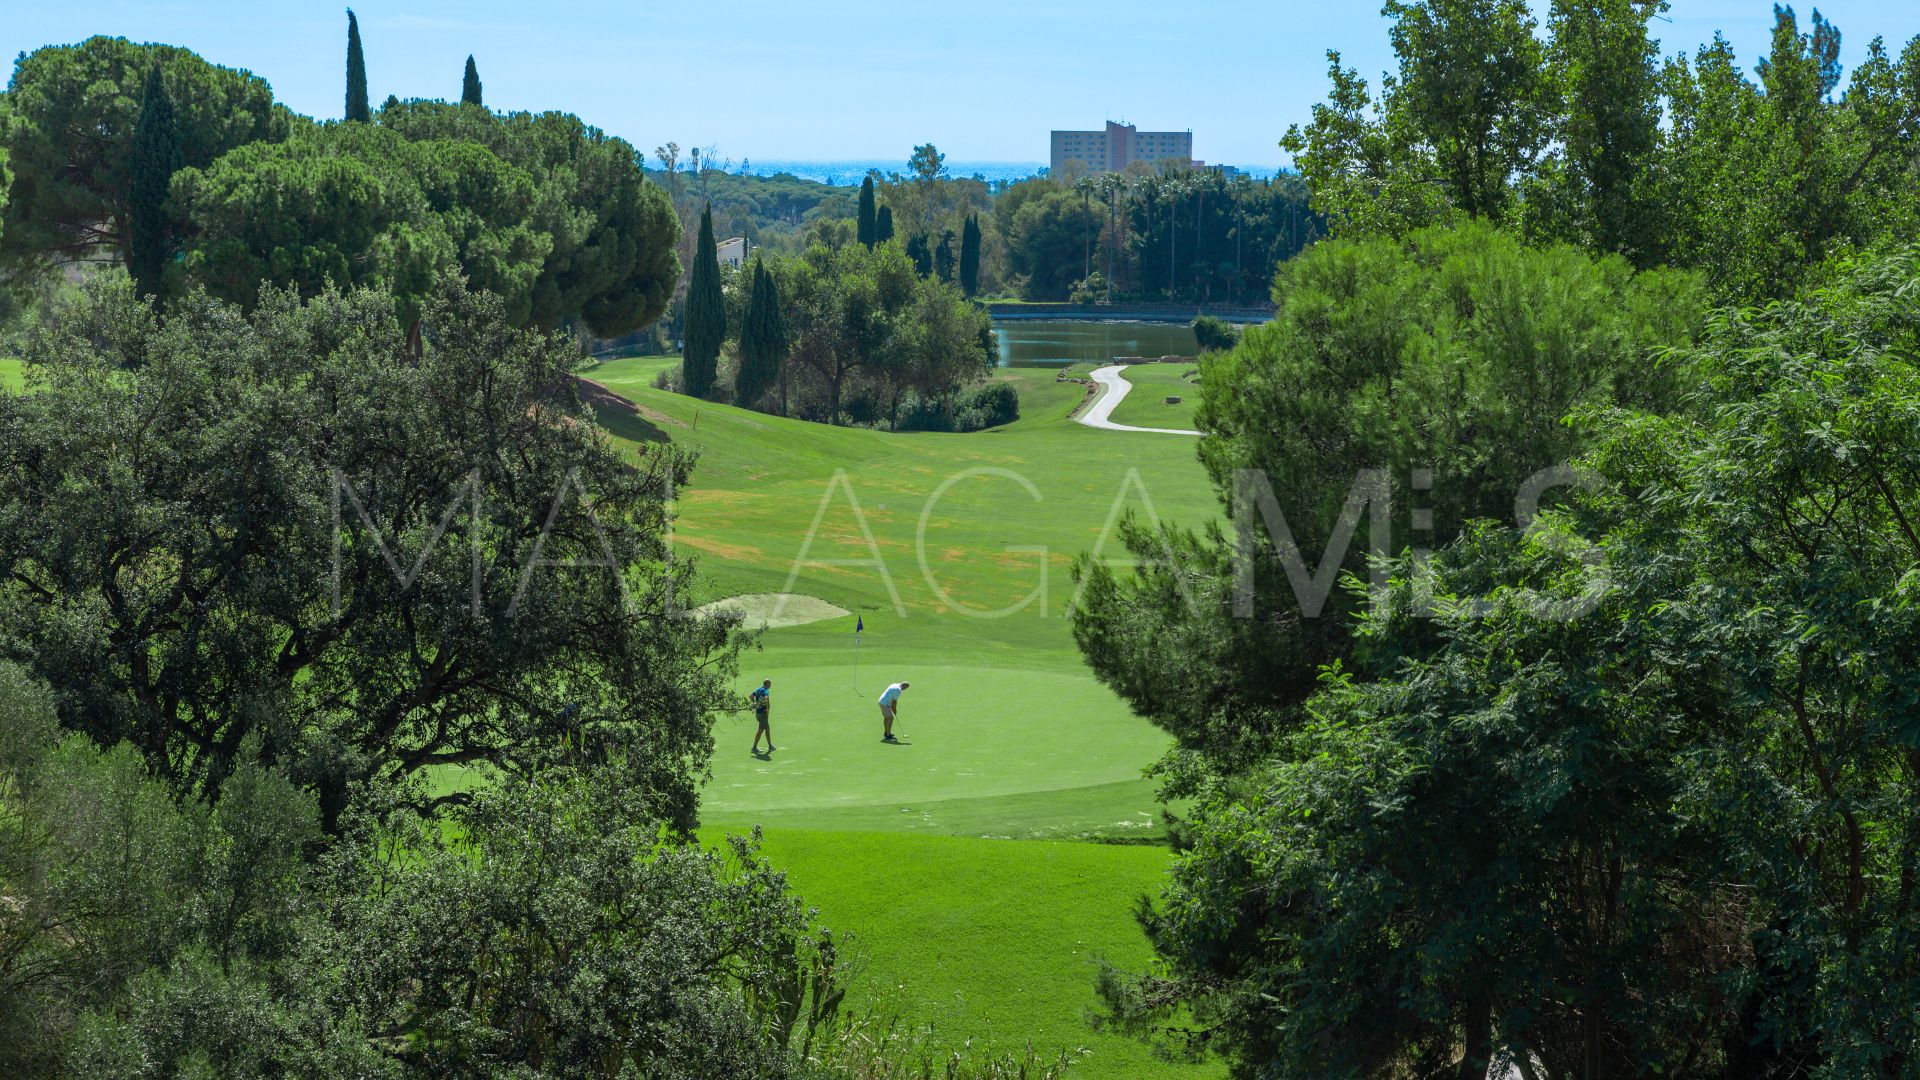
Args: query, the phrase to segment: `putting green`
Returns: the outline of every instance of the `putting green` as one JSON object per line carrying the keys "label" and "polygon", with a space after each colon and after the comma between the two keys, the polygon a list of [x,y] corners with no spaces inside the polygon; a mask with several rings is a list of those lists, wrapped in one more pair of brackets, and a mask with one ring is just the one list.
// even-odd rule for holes
{"label": "putting green", "polygon": [[[1158,731],[1129,717],[1110,691],[1082,675],[1009,669],[986,677],[978,668],[911,664],[895,727],[898,746],[880,742],[882,728],[875,698],[895,676],[879,658],[860,667],[784,663],[777,652],[752,670],[742,692],[766,678],[774,679],[771,727],[778,750],[763,759],[749,754],[754,725],[749,712],[719,726],[720,748],[701,804],[708,817],[736,819],[758,814],[777,822],[784,811],[880,805],[904,814],[925,803],[1094,787],[1139,779],[1141,766],[1163,751],[1167,740]],[[1133,809],[1149,816],[1155,806],[1145,794]],[[1018,831],[1025,822],[1007,822],[998,832]]]}
{"label": "putting green", "polygon": [[[1129,365],[1122,370],[1122,375],[1133,388],[1114,410],[1110,418],[1113,422],[1132,426],[1191,430],[1195,429],[1194,416],[1199,396],[1197,377],[1198,364],[1193,361]],[[1164,400],[1168,395],[1183,398],[1179,403],[1169,404]]]}

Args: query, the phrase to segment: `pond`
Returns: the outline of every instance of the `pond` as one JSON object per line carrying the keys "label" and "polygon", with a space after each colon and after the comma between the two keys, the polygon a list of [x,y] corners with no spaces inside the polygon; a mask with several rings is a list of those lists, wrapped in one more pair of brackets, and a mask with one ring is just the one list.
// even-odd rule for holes
{"label": "pond", "polygon": [[1134,322],[995,320],[994,327],[999,346],[999,367],[1060,367],[1077,363],[1104,364],[1119,356],[1197,355],[1197,345],[1191,328],[1187,325]]}

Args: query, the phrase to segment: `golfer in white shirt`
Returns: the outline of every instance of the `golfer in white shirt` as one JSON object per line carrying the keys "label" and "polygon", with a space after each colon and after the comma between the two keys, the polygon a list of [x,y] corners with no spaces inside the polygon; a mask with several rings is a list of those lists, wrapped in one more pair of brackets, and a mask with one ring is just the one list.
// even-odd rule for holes
{"label": "golfer in white shirt", "polygon": [[897,742],[892,732],[892,728],[897,712],[898,703],[902,692],[908,688],[910,684],[903,681],[888,686],[878,700],[884,728],[883,742]]}

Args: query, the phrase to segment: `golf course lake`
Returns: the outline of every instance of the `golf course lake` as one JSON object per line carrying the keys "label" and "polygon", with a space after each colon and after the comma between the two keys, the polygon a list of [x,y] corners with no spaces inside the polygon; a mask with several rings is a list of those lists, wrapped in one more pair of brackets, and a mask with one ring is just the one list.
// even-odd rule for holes
{"label": "golf course lake", "polygon": [[999,348],[998,363],[1000,367],[1062,367],[1077,363],[1103,364],[1118,356],[1196,355],[1197,346],[1193,331],[1188,325],[1167,323],[997,319],[993,321]]}

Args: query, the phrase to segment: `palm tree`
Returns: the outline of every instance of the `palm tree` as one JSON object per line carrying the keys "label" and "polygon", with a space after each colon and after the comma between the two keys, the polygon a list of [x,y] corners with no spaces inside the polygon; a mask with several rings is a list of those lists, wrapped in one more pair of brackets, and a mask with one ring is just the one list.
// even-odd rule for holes
{"label": "palm tree", "polygon": [[[1089,219],[1091,218],[1090,201],[1096,185],[1092,177],[1082,175],[1073,180],[1073,190],[1081,194],[1083,198],[1083,206]],[[1093,236],[1090,228],[1085,237],[1085,265],[1083,271],[1083,280],[1091,275],[1091,247]]]}
{"label": "palm tree", "polygon": [[1112,292],[1115,275],[1115,256],[1119,241],[1117,207],[1120,196],[1128,190],[1128,181],[1121,173],[1108,173],[1101,176],[1096,184],[1109,212],[1107,247],[1106,291],[1106,303],[1112,303]]}

